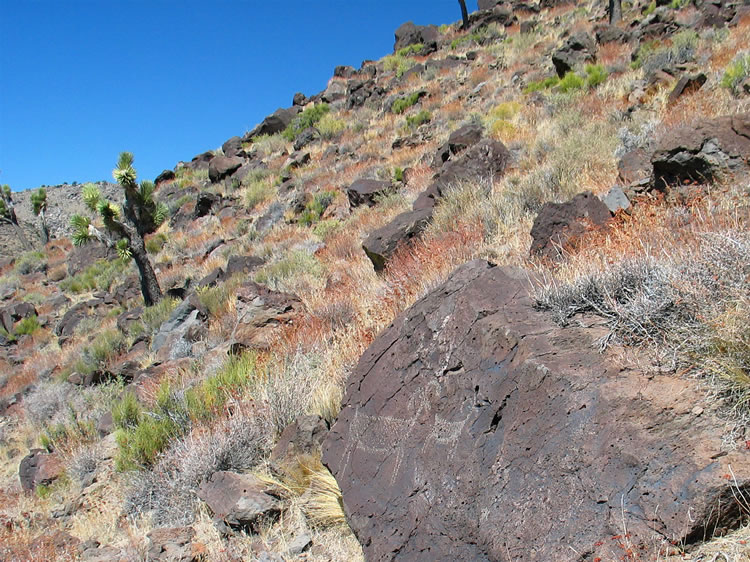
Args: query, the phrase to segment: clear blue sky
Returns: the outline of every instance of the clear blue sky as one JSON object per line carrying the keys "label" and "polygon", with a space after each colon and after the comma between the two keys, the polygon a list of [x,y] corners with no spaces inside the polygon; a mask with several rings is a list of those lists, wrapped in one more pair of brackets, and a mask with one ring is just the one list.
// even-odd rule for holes
{"label": "clear blue sky", "polygon": [[[334,0],[330,1],[274,0],[0,0],[0,182],[18,190],[62,183],[109,180],[120,150],[133,151],[140,179],[152,179],[160,172],[203,151],[219,147],[229,137],[243,134],[275,109],[290,106],[293,94],[299,90],[309,96],[323,90],[336,65],[345,64],[358,67],[363,59],[377,59],[392,52],[395,29],[404,22],[443,24],[461,19],[457,0]],[[468,0],[469,11],[477,8],[475,0]]]}

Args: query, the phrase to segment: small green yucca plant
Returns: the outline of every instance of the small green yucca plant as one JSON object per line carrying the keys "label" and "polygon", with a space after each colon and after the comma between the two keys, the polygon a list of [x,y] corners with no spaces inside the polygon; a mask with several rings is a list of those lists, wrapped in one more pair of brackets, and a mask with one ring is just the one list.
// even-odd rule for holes
{"label": "small green yucca plant", "polygon": [[154,200],[155,185],[151,181],[136,182],[136,172],[133,166],[134,156],[127,151],[120,154],[117,166],[113,171],[113,176],[125,193],[125,202],[122,209],[102,196],[97,186],[89,183],[83,187],[82,192],[84,202],[90,211],[97,214],[102,221],[106,233],[95,227],[91,218],[76,214],[70,219],[73,230],[73,241],[75,245],[81,245],[95,239],[115,248],[122,259],[134,259],[139,271],[142,292],[146,306],[154,305],[162,299],[162,293],[146,250],[143,237],[152,232],[167,218],[168,211],[166,206]]}

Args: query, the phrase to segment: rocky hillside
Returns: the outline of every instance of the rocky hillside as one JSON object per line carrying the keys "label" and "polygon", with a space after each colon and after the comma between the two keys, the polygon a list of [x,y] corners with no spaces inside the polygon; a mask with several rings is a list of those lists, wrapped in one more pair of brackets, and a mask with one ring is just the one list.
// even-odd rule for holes
{"label": "rocky hillside", "polygon": [[[42,247],[28,194],[15,194],[16,213],[34,247],[24,252],[11,228],[0,231],[0,458],[0,560],[583,560],[750,560],[750,234],[750,5],[731,1],[624,3],[621,21],[609,24],[604,2],[480,0],[467,25],[400,26],[392,53],[356,67],[337,66],[324,92],[298,94],[253,129],[159,174],[153,193],[123,165],[113,183],[99,184],[101,219],[87,210],[80,185],[47,188],[51,241]],[[163,297],[147,307],[138,245],[72,242],[135,220],[124,196],[127,188],[154,220],[136,224]],[[69,223],[75,213],[91,217],[82,232]]]}

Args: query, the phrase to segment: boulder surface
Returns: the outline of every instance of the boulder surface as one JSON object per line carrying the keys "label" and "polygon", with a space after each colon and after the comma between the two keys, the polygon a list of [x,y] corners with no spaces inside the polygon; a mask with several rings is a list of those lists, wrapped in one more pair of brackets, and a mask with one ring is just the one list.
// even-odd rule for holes
{"label": "boulder surface", "polygon": [[447,281],[398,317],[370,346],[349,379],[342,411],[323,444],[323,460],[339,482],[348,519],[369,560],[568,560],[611,559],[612,537],[625,534],[636,549],[675,540],[688,546],[715,531],[739,525],[742,517],[733,492],[729,464],[746,494],[750,483],[750,454],[722,449],[720,423],[715,412],[694,407],[702,396],[694,382],[663,374],[646,374],[617,366],[613,360],[595,351],[591,343],[604,329],[557,326],[532,304],[525,272],[477,260],[458,268]]}

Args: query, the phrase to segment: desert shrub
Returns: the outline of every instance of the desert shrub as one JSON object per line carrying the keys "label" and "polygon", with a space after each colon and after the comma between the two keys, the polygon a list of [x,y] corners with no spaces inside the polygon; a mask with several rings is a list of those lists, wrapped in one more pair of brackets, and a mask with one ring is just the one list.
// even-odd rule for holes
{"label": "desert shrub", "polygon": [[158,254],[162,249],[166,243],[168,239],[166,233],[157,233],[149,238],[146,242],[145,245],[147,252],[151,254]]}
{"label": "desert shrub", "polygon": [[315,225],[313,229],[313,233],[320,238],[324,240],[333,234],[339,231],[341,226],[341,222],[336,219],[327,219],[319,222]]}
{"label": "desert shrub", "polygon": [[287,144],[286,139],[282,133],[278,133],[273,135],[260,135],[253,138],[252,145],[260,157],[265,157],[280,152],[286,148]]}
{"label": "desert shrub", "polygon": [[565,74],[565,76],[559,81],[558,85],[559,91],[563,93],[567,93],[575,91],[580,89],[584,87],[585,83],[584,79],[574,72],[570,71]]}
{"label": "desert shrub", "polygon": [[391,111],[396,114],[401,114],[409,108],[416,104],[420,98],[420,92],[415,92],[407,96],[402,97],[394,101],[392,106]]}
{"label": "desert shrub", "polygon": [[560,79],[556,76],[551,76],[544,79],[537,81],[532,81],[524,88],[523,92],[527,94],[542,90],[548,89],[558,85]]}
{"label": "desert shrub", "polygon": [[729,412],[743,420],[750,416],[750,336],[746,327],[750,324],[750,288],[746,281],[750,268],[750,236],[746,232],[726,231],[704,234],[699,247],[675,262],[664,257],[626,260],[604,271],[583,274],[572,281],[543,288],[537,296],[537,306],[552,312],[557,321],[565,325],[576,314],[587,313],[598,315],[606,319],[610,332],[600,343],[603,348],[613,339],[632,345],[646,344],[669,360],[674,368],[683,367],[692,368],[710,380]]}
{"label": "desert shrub", "polygon": [[514,101],[510,101],[506,102],[503,102],[494,107],[489,113],[489,118],[508,120],[514,118],[519,112],[521,107],[519,103]]}
{"label": "desert shrub", "polygon": [[410,57],[397,54],[387,56],[383,59],[383,63],[385,71],[395,71],[397,77],[401,77],[404,73],[415,65],[416,61]]}
{"label": "desert shrub", "polygon": [[268,179],[260,179],[247,183],[244,192],[244,202],[248,209],[251,210],[265,202],[274,198],[277,191],[276,186],[271,183]]}
{"label": "desert shrub", "polygon": [[685,63],[693,60],[700,36],[694,30],[683,30],[672,36],[670,44],[664,44],[658,40],[648,41],[640,45],[636,52],[636,56],[631,65],[633,69],[642,68],[648,72],[671,66],[671,65]]}
{"label": "desert shrub", "polygon": [[332,190],[326,190],[318,192],[314,195],[312,200],[308,203],[300,217],[299,223],[309,227],[320,219],[325,211],[335,199],[337,192]]}
{"label": "desert shrub", "polygon": [[430,112],[426,110],[421,110],[418,114],[411,116],[406,116],[406,126],[411,129],[414,129],[422,125],[431,121],[432,117]]}
{"label": "desert shrub", "polygon": [[393,171],[393,179],[397,182],[403,182],[404,180],[404,172],[403,168],[399,167],[395,167]]}
{"label": "desert shrub", "polygon": [[603,65],[600,64],[596,65],[589,64],[585,66],[586,80],[586,85],[590,88],[595,88],[606,81],[608,74]]}
{"label": "desert shrub", "polygon": [[122,278],[124,272],[130,267],[129,260],[126,261],[118,258],[113,260],[99,260],[81,272],[72,277],[69,277],[61,281],[60,285],[63,291],[68,291],[76,293],[99,290],[108,291],[115,281]]}
{"label": "desert shrub", "polygon": [[[127,471],[150,466],[154,463],[157,457],[167,446],[172,439],[181,435],[189,428],[189,416],[183,400],[176,393],[169,380],[164,379],[161,383],[157,392],[154,408],[139,415],[137,424],[133,426],[123,427],[117,430],[116,435],[118,450],[115,462],[118,471]],[[128,420],[125,416],[121,421]]]}
{"label": "desert shrub", "polygon": [[16,273],[23,275],[35,272],[44,271],[46,268],[46,259],[44,253],[40,251],[29,251],[24,253],[16,259],[15,268]]}
{"label": "desert shrub", "polygon": [[671,9],[676,10],[677,10],[681,9],[690,3],[690,0],[672,0],[670,5]]}
{"label": "desert shrub", "polygon": [[647,16],[653,13],[656,9],[656,2],[657,1],[653,0],[651,2],[642,12],[644,16]]}
{"label": "desert shrub", "polygon": [[80,448],[76,451],[68,464],[67,473],[72,480],[76,482],[79,486],[90,483],[91,475],[95,473],[100,463],[101,456],[97,449],[96,445],[89,445]]}
{"label": "desert shrub", "polygon": [[490,126],[490,132],[492,137],[507,142],[510,138],[514,136],[516,132],[516,128],[514,124],[508,121],[502,120],[495,120]]}
{"label": "desert shrub", "polygon": [[14,333],[16,336],[25,335],[30,335],[36,332],[40,327],[38,319],[36,315],[32,315],[19,321],[14,328]]}
{"label": "desert shrub", "polygon": [[269,421],[263,411],[239,407],[229,419],[220,418],[210,426],[199,432],[195,431],[185,438],[175,440],[162,454],[153,468],[133,475],[132,486],[127,495],[125,510],[129,515],[151,515],[155,525],[188,525],[193,522],[198,501],[196,492],[201,483],[209,478],[214,472],[222,470],[244,472],[258,465],[269,452],[272,444]]}
{"label": "desert shrub", "polygon": [[413,44],[398,50],[395,54],[401,57],[406,57],[410,56],[415,55],[421,52],[424,47],[423,43],[416,43],[418,44]]}
{"label": "desert shrub", "polygon": [[36,386],[24,399],[24,404],[26,417],[35,427],[40,427],[45,423],[55,420],[58,413],[64,409],[70,395],[74,390],[74,386],[67,383],[57,383],[49,381],[45,381],[36,385]]}
{"label": "desert shrub", "polygon": [[278,289],[282,283],[296,276],[305,274],[317,277],[323,274],[323,268],[318,259],[308,251],[302,250],[293,250],[280,260],[266,265],[259,270],[255,276],[255,281],[259,283],[265,284],[274,289]]}
{"label": "desert shrub", "polygon": [[126,430],[135,428],[140,423],[142,415],[142,410],[135,393],[129,391],[124,393],[122,397],[113,404],[112,411],[113,424],[118,428]]}
{"label": "desert shrub", "polygon": [[317,124],[316,127],[320,133],[320,134],[323,139],[330,140],[336,137],[340,133],[346,129],[346,122],[333,116],[330,113],[323,116]]}
{"label": "desert shrub", "polygon": [[307,128],[316,125],[322,119],[324,115],[330,111],[330,106],[325,103],[320,103],[306,109],[294,118],[288,127],[282,132],[282,136],[289,141],[293,141],[297,136],[301,132]]}
{"label": "desert shrub", "polygon": [[179,300],[171,297],[165,297],[158,303],[149,307],[145,307],[140,319],[144,332],[150,334],[156,331],[164,322],[168,320],[172,312],[179,303]]}
{"label": "desert shrub", "polygon": [[741,84],[750,74],[750,53],[745,53],[736,57],[726,68],[721,80],[722,87],[729,89],[734,95],[739,95],[739,89]]}
{"label": "desert shrub", "polygon": [[222,410],[226,401],[237,394],[242,388],[254,380],[257,374],[257,356],[253,353],[246,353],[236,356],[231,356],[218,373],[205,379],[199,384],[185,393],[185,400],[190,418],[194,420],[206,420],[218,415]]}

